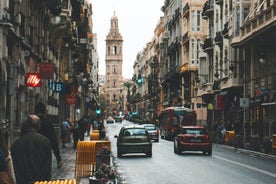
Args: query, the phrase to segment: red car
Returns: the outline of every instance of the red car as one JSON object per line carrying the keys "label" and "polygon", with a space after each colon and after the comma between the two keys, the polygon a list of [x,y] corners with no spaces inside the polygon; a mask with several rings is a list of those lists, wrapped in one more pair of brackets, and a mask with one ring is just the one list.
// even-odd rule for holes
{"label": "red car", "polygon": [[206,128],[202,126],[183,126],[180,131],[180,132],[174,139],[174,151],[176,154],[180,154],[184,151],[202,151],[204,155],[205,154],[211,155],[212,153],[212,144],[211,137],[207,132]]}

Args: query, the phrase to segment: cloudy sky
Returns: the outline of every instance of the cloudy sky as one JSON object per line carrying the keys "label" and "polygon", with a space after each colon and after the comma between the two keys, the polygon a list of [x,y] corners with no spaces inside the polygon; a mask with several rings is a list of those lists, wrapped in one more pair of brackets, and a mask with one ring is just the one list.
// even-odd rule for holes
{"label": "cloudy sky", "polygon": [[109,31],[110,27],[110,20],[114,13],[118,17],[119,23],[119,31],[124,39],[123,46],[123,74],[122,72],[124,78],[132,78],[133,72],[133,64],[135,60],[136,56],[138,52],[143,50],[147,43],[150,42],[153,37],[155,28],[157,24],[159,19],[163,14],[161,8],[164,4],[164,0],[90,0],[90,3],[92,3],[93,19],[93,32],[97,33],[98,41],[98,47],[97,47],[100,59],[100,70],[99,74],[105,74],[105,39]]}

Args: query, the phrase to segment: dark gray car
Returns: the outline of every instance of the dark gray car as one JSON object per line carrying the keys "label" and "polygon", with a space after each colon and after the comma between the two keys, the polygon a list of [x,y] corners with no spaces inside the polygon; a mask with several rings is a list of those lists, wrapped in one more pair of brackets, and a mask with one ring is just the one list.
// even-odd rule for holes
{"label": "dark gray car", "polygon": [[142,126],[138,125],[133,125],[129,126],[126,126],[122,127],[119,133],[120,134],[113,137],[117,138],[117,156],[120,157],[124,154],[131,153],[144,153],[149,157],[153,156],[152,155],[152,144],[150,136],[147,130],[147,129]]}

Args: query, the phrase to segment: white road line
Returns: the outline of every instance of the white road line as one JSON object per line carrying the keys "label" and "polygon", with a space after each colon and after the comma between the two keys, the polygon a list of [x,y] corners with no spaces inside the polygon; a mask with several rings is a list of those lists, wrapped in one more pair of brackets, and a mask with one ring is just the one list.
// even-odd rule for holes
{"label": "white road line", "polygon": [[238,165],[245,168],[249,169],[265,174],[269,176],[274,177],[276,178],[276,174],[260,169],[252,166],[250,166],[240,163],[230,160],[217,156],[213,156],[213,157],[227,162]]}

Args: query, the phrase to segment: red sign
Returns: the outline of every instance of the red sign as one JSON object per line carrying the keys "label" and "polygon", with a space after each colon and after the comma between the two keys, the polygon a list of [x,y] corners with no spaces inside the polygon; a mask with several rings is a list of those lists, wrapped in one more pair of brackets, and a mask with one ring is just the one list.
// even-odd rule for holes
{"label": "red sign", "polygon": [[35,73],[27,73],[26,78],[26,83],[27,87],[40,87],[41,83],[41,78],[39,74]]}
{"label": "red sign", "polygon": [[69,104],[76,104],[76,90],[77,92],[76,88],[73,88],[70,94],[68,95],[66,95],[66,103]]}
{"label": "red sign", "polygon": [[42,79],[53,79],[54,75],[55,66],[54,63],[47,63],[43,62],[41,63],[40,64],[40,74]]}

